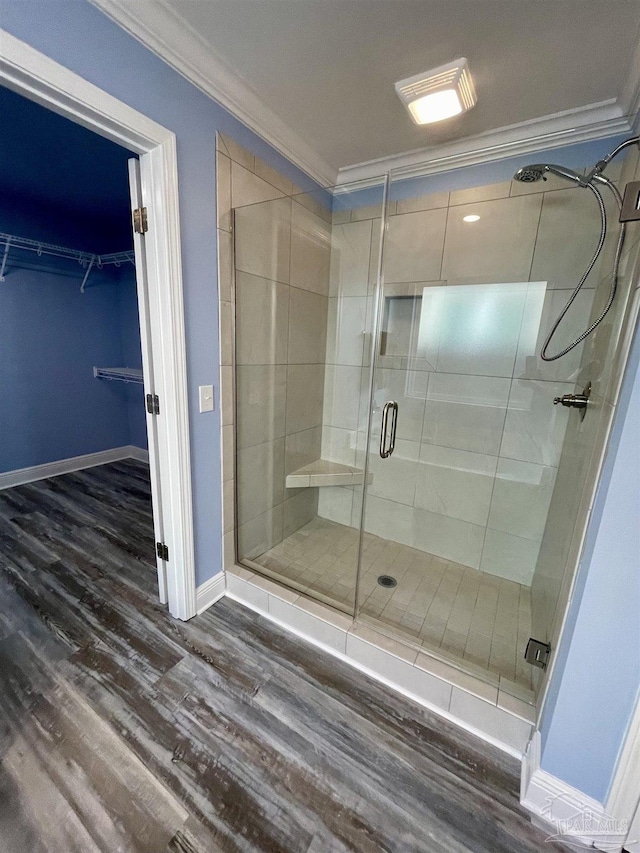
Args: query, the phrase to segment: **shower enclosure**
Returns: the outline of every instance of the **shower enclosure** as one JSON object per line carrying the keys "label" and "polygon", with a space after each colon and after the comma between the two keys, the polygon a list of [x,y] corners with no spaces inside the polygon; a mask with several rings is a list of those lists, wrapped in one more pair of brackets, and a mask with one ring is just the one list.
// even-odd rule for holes
{"label": "shower enclosure", "polygon": [[[561,360],[547,363],[538,357],[541,345],[593,252],[599,233],[599,212],[586,191],[552,175],[546,183],[505,182],[462,189],[447,188],[444,180],[392,177],[371,187],[352,185],[235,208],[236,548],[239,563],[481,676],[492,673],[524,690],[535,688],[540,671],[523,658],[529,637],[548,643],[558,619],[558,604],[571,579],[565,568],[580,545],[583,486],[606,428],[608,384],[629,292],[637,238],[631,233],[625,247],[619,291],[612,310],[597,331]],[[601,310],[608,293],[619,225],[611,198],[610,227],[603,253],[558,331],[555,349],[572,342]],[[581,391],[591,381],[591,396],[585,412],[554,405],[554,398]],[[628,181],[636,175],[636,150],[610,176]]]}

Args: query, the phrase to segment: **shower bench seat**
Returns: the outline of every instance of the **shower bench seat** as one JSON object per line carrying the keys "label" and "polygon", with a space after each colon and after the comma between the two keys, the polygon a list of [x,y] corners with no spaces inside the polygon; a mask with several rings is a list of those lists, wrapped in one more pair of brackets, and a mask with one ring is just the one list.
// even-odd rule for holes
{"label": "shower bench seat", "polygon": [[[285,481],[286,488],[294,488],[362,485],[364,481],[364,473],[362,469],[327,460],[319,459],[288,474]],[[372,482],[372,476],[370,473],[367,479],[368,484]]]}

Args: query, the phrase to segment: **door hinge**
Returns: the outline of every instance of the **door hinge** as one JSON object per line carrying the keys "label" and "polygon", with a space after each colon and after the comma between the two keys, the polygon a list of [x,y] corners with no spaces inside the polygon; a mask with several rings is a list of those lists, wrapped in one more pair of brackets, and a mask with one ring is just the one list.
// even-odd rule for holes
{"label": "door hinge", "polygon": [[530,638],[526,648],[524,657],[527,662],[535,666],[546,669],[550,655],[551,647],[549,643]]}
{"label": "door hinge", "polygon": [[141,207],[133,210],[133,217],[134,233],[145,234],[148,230],[148,224],[147,207]]}
{"label": "door hinge", "polygon": [[156,550],[158,558],[166,562],[169,560],[169,554],[168,547],[165,543],[157,542],[156,545]]}
{"label": "door hinge", "polygon": [[159,399],[158,395],[150,394],[146,394],[146,408],[148,413],[154,415],[160,415],[160,408]]}

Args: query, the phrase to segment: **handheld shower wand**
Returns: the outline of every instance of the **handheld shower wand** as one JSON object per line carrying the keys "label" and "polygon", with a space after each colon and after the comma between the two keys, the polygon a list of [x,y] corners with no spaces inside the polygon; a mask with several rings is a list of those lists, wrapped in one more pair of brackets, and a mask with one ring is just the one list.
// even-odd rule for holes
{"label": "handheld shower wand", "polygon": [[546,173],[552,173],[571,181],[581,186],[586,186],[585,177],[570,169],[565,167],[552,164],[535,164],[525,166],[519,169],[514,176],[514,179],[524,183],[530,183],[542,180],[547,180]]}
{"label": "handheld shower wand", "polygon": [[617,291],[619,265],[626,232],[626,225],[622,224],[614,258],[612,281],[607,303],[597,319],[569,345],[554,355],[548,355],[548,348],[560,325],[591,272],[603,248],[607,232],[607,216],[603,198],[596,184],[602,184],[608,187],[614,196],[618,207],[622,208],[622,199],[620,193],[611,180],[601,173],[616,155],[629,145],[640,143],[640,137],[633,137],[624,141],[604,158],[586,175],[580,175],[569,168],[552,164],[535,164],[522,167],[514,174],[514,179],[525,183],[546,180],[546,174],[551,173],[568,180],[581,187],[589,189],[594,195],[599,206],[601,225],[600,235],[595,252],[569,299],[554,323],[542,347],[540,354],[541,359],[548,362],[557,360],[570,352],[598,327],[610,309]]}

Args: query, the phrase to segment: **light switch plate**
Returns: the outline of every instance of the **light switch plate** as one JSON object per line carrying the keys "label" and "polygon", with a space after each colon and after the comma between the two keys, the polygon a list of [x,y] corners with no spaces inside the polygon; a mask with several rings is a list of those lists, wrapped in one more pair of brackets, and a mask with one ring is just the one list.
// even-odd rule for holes
{"label": "light switch plate", "polygon": [[214,392],[213,385],[206,385],[202,386],[199,386],[199,409],[200,413],[208,412],[214,410]]}

